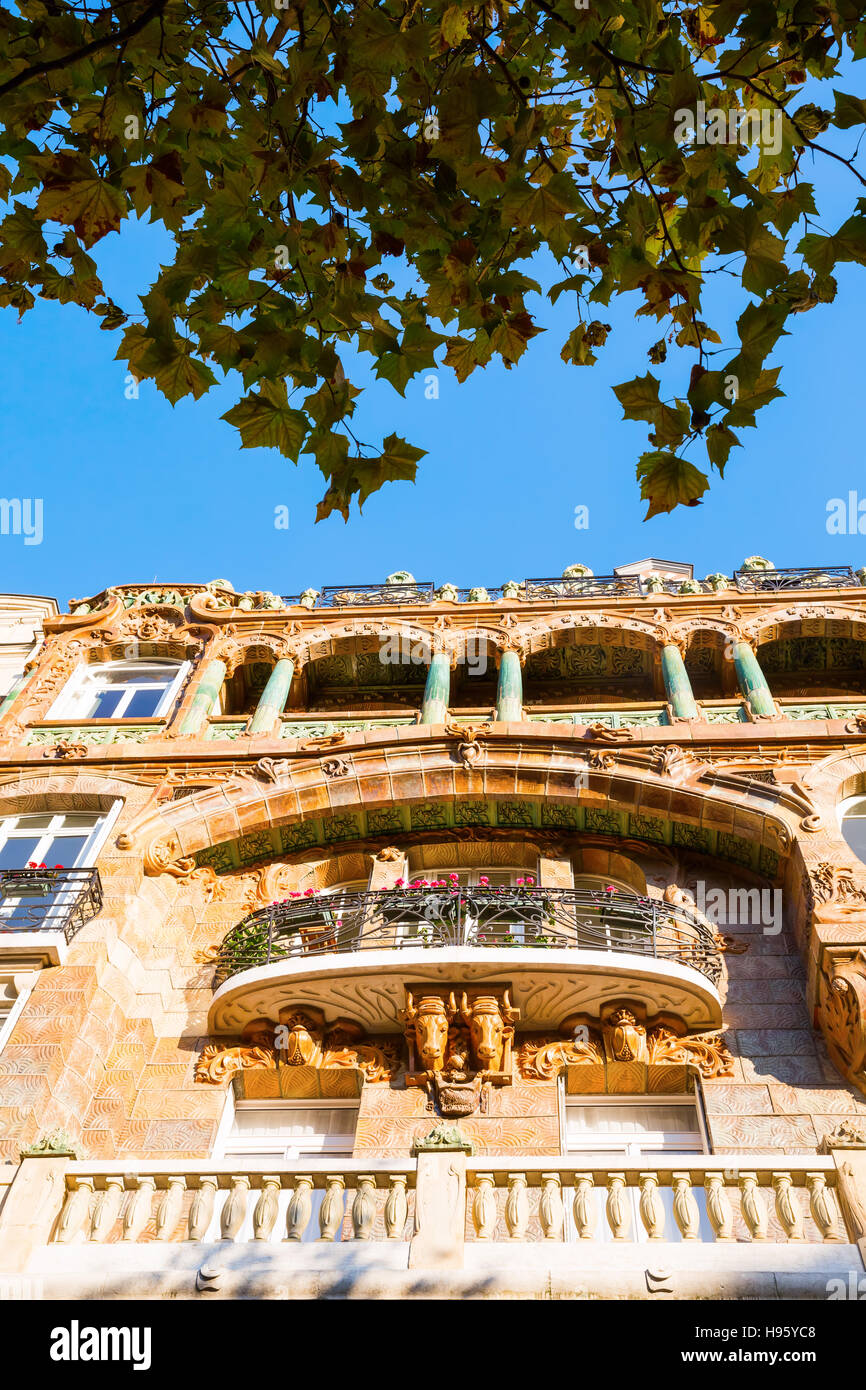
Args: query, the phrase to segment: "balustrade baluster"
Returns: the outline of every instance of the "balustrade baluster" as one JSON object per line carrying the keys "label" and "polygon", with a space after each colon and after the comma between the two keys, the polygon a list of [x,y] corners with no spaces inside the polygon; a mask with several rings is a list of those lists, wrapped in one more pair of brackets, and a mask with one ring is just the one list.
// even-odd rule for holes
{"label": "balustrade baluster", "polygon": [[541,1173],[542,1193],[539,1205],[539,1217],[544,1239],[561,1240],[564,1217],[564,1211],[561,1194],[561,1178],[558,1172]]}
{"label": "balustrade baluster", "polygon": [[810,1172],[805,1176],[810,1195],[810,1209],[813,1219],[821,1232],[824,1241],[836,1241],[840,1239],[839,1224],[839,1216],[834,1197],[827,1185],[826,1174],[822,1172]]}
{"label": "balustrade baluster", "polygon": [[728,1241],[733,1239],[733,1211],[726,1192],[724,1175],[720,1173],[707,1173],[704,1180],[706,1195],[707,1212],[717,1241]]}
{"label": "balustrade baluster", "polygon": [[300,1241],[302,1239],[310,1218],[312,1207],[312,1201],[311,1194],[313,1186],[313,1177],[308,1175],[296,1176],[296,1186],[287,1209],[287,1230],[286,1239]]}
{"label": "balustrade baluster", "polygon": [[803,1223],[798,1203],[792,1190],[792,1174],[785,1172],[774,1172],[772,1178],[775,1194],[775,1211],[789,1241],[799,1241],[804,1239]]}
{"label": "balustrade baluster", "polygon": [[209,1229],[213,1214],[218,1180],[215,1175],[202,1175],[199,1180],[200,1185],[194,1193],[188,1217],[188,1239],[192,1241],[201,1241]]}
{"label": "balustrade baluster", "polygon": [[675,1172],[671,1175],[674,1186],[673,1210],[676,1222],[684,1240],[698,1240],[700,1236],[700,1215],[692,1190],[691,1178],[689,1172]]}
{"label": "balustrade baluster", "polygon": [[253,1223],[254,1240],[259,1241],[268,1241],[274,1228],[278,1214],[279,1196],[281,1181],[279,1175],[263,1175],[261,1193],[254,1208]]}
{"label": "balustrade baluster", "polygon": [[659,1178],[656,1172],[642,1172],[639,1176],[641,1194],[639,1204],[640,1216],[650,1240],[664,1240],[665,1216],[663,1204],[659,1192]]}
{"label": "balustrade baluster", "polygon": [[590,1173],[576,1173],[574,1181],[573,1215],[579,1239],[588,1240],[594,1239],[597,1222],[597,1212],[592,1198],[593,1178]]}
{"label": "balustrade baluster", "polygon": [[626,1177],[624,1173],[610,1173],[608,1180],[608,1195],[606,1205],[606,1213],[609,1226],[615,1240],[626,1240],[629,1236],[631,1223],[629,1209],[625,1194],[626,1182]]}
{"label": "balustrade baluster", "polygon": [[98,1194],[91,1221],[89,1239],[92,1243],[106,1241],[118,1217],[123,1195],[124,1181],[122,1175],[111,1175],[106,1178],[106,1189]]}
{"label": "balustrade baluster", "polygon": [[220,1240],[233,1240],[243,1225],[243,1219],[246,1215],[246,1195],[250,1185],[249,1177],[238,1175],[232,1178],[231,1190],[222,1205],[222,1210],[220,1214]]}
{"label": "balustrade baluster", "polygon": [[763,1198],[757,1190],[757,1173],[740,1173],[741,1209],[749,1230],[752,1240],[763,1240],[767,1238],[767,1214]]}
{"label": "balustrade baluster", "polygon": [[152,1200],[155,1189],[155,1178],[150,1175],[137,1178],[137,1185],[128,1198],[123,1214],[121,1240],[127,1242],[136,1242],[150,1216],[152,1208]]}
{"label": "balustrade baluster", "polygon": [[508,1173],[509,1190],[505,1208],[505,1219],[509,1237],[513,1240],[526,1240],[529,1221],[529,1206],[527,1192],[527,1182],[525,1173]]}
{"label": "balustrade baluster", "polygon": [[498,1214],[494,1186],[495,1181],[493,1173],[477,1173],[475,1181],[475,1193],[472,1210],[472,1214],[477,1240],[489,1240],[493,1238]]}
{"label": "balustrade baluster", "polygon": [[169,1176],[167,1187],[158,1205],[156,1216],[156,1238],[162,1240],[169,1240],[173,1237],[180,1214],[185,1186],[185,1178],[181,1176]]}
{"label": "balustrade baluster", "polygon": [[340,1229],[344,1213],[344,1202],[345,1180],[341,1175],[328,1175],[326,1179],[327,1187],[319,1213],[320,1241],[334,1241]]}
{"label": "balustrade baluster", "polygon": [[402,1239],[408,1215],[407,1185],[408,1179],[406,1175],[400,1174],[393,1174],[390,1181],[390,1189],[386,1203],[384,1213],[386,1235],[388,1239]]}
{"label": "balustrade baluster", "polygon": [[371,1240],[376,1216],[375,1177],[371,1175],[359,1175],[357,1179],[357,1189],[352,1207],[352,1215],[353,1235],[356,1240]]}
{"label": "balustrade baluster", "polygon": [[94,1188],[94,1179],[90,1177],[77,1178],[76,1186],[68,1193],[59,1223],[55,1240],[60,1243],[70,1243],[78,1233],[88,1215]]}

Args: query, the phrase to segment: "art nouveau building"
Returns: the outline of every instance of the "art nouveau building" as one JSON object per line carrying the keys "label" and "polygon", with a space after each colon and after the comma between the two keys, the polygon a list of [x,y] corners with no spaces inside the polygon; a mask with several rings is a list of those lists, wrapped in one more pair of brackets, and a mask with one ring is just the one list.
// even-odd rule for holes
{"label": "art nouveau building", "polygon": [[0,1034],[0,1274],[36,1280],[43,1296],[245,1297],[339,1293],[640,1297],[816,1297],[866,1274],[866,578],[845,568],[780,570],[754,557],[733,574],[694,581],[689,566],[647,560],[598,579],[576,565],[561,577],[466,591],[394,575],[384,584],[287,596],[234,592],[228,583],[117,586],[44,620],[45,640],[0,707],[0,977],[10,983]]}

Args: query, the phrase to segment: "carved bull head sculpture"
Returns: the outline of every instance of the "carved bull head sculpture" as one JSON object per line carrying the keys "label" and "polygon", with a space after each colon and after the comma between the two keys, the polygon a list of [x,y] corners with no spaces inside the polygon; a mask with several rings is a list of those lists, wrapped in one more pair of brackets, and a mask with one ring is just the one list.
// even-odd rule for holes
{"label": "carved bull head sculpture", "polygon": [[406,1035],[410,1050],[410,1071],[414,1071],[417,1066],[428,1072],[441,1071],[444,1066],[448,1036],[449,1014],[443,997],[433,994],[420,996],[417,1001],[411,991],[407,990],[405,1011],[403,1016],[407,1025]]}
{"label": "carved bull head sculpture", "polygon": [[[465,990],[461,995],[459,1015],[468,1028],[473,1055],[478,1070],[482,1072],[509,1073],[511,1069],[511,1051],[515,1025],[520,1015],[519,1011],[511,1006],[510,992],[507,988],[501,996],[493,994],[479,994],[470,1003]],[[454,1008],[452,995],[450,1005]]]}

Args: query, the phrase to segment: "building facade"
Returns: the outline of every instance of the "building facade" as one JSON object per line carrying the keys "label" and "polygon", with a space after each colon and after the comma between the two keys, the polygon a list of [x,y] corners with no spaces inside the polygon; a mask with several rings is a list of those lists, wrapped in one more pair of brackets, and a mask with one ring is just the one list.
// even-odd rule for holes
{"label": "building facade", "polygon": [[733,574],[694,580],[690,566],[650,559],[598,578],[578,564],[559,577],[464,590],[395,574],[382,584],[278,596],[214,583],[115,587],[44,618],[44,643],[0,708],[0,978],[8,983],[0,1030],[0,1275],[32,1279],[43,1297],[392,1295],[826,1298],[866,1277],[866,572],[778,568],[754,556]]}

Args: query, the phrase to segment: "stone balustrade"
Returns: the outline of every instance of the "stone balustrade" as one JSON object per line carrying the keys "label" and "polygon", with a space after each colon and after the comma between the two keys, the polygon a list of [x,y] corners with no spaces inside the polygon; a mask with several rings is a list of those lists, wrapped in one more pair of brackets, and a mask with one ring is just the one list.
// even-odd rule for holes
{"label": "stone balustrade", "polygon": [[[520,1159],[494,1154],[466,1161],[466,1239],[470,1241],[619,1242],[714,1242],[753,1241],[844,1242],[848,1240],[836,1196],[837,1172],[832,1159],[810,1155],[795,1158],[751,1155],[681,1156],[661,1164],[648,1157],[599,1163],[597,1157]],[[72,1162],[66,1174],[66,1198],[50,1241],[55,1244],[173,1241],[214,1242],[407,1241],[412,1233],[416,1161],[368,1162],[360,1159],[299,1159],[293,1169],[235,1159],[200,1164],[152,1162],[125,1173],[118,1163]]]}

